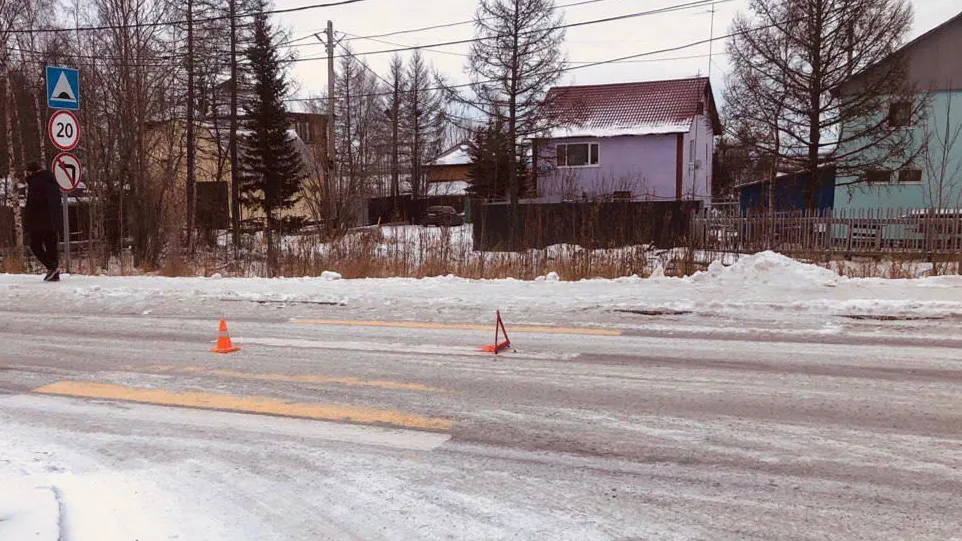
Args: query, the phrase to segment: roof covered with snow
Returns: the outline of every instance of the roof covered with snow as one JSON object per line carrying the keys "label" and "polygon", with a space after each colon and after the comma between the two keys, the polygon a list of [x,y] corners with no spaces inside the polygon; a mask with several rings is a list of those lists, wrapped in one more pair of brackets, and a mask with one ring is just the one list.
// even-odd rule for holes
{"label": "roof covered with snow", "polygon": [[472,161],[469,150],[469,147],[465,142],[442,153],[431,165],[438,166],[455,166],[470,165]]}
{"label": "roof covered with snow", "polygon": [[717,132],[720,128],[709,79],[705,78],[584,86],[556,87],[550,90],[546,99],[550,116],[570,119],[564,126],[551,130],[550,138],[559,138],[583,136],[598,137],[611,137],[627,135],[650,135],[688,132],[701,111],[707,111]]}

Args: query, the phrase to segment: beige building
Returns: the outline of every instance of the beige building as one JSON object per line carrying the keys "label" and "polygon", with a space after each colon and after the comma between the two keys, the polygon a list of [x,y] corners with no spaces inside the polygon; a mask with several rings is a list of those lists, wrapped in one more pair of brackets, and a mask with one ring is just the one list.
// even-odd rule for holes
{"label": "beige building", "polygon": [[468,145],[463,143],[444,152],[430,164],[426,167],[427,193],[428,197],[447,196],[458,197],[465,196],[469,181],[469,170],[472,163]]}
{"label": "beige building", "polygon": [[[196,228],[210,230],[229,229],[231,221],[231,169],[229,149],[229,132],[224,122],[199,121],[195,129],[196,153],[195,166]],[[186,122],[178,120],[155,124],[150,131],[150,171],[154,181],[164,186],[160,203],[173,222],[186,225],[187,179]],[[327,139],[327,115],[308,113],[290,113],[291,128],[289,132],[303,156],[305,177],[302,196],[294,208],[284,214],[302,218],[309,223],[321,216]],[[250,210],[241,208],[241,220],[255,217]]]}

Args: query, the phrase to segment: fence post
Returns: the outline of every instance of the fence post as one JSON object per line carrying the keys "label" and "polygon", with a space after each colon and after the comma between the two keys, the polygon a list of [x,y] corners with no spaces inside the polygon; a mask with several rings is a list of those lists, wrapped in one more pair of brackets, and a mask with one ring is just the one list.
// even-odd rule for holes
{"label": "fence post", "polygon": [[832,221],[835,211],[834,209],[825,210],[825,243],[824,247],[829,259],[832,255],[832,242],[835,235],[835,231],[833,228]]}

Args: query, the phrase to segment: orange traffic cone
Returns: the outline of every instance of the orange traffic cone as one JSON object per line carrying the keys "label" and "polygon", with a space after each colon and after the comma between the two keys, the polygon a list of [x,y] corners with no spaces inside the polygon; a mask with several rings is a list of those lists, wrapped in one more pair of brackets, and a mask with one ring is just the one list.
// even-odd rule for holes
{"label": "orange traffic cone", "polygon": [[[497,354],[501,351],[512,346],[499,311],[497,311],[496,328],[495,340],[493,345],[481,347],[480,351]],[[499,342],[501,332],[504,334],[504,342]]]}
{"label": "orange traffic cone", "polygon": [[240,350],[240,348],[233,346],[228,330],[227,324],[225,319],[220,319],[219,334],[216,347],[210,350],[211,352],[223,354],[229,354]]}

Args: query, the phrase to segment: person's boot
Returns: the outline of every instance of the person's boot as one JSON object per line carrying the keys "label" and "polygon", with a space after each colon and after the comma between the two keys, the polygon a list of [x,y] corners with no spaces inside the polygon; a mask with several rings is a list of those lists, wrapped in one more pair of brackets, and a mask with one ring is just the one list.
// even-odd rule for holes
{"label": "person's boot", "polygon": [[58,268],[54,267],[48,271],[44,278],[44,282],[54,282],[59,281],[60,277],[59,276],[59,272]]}

